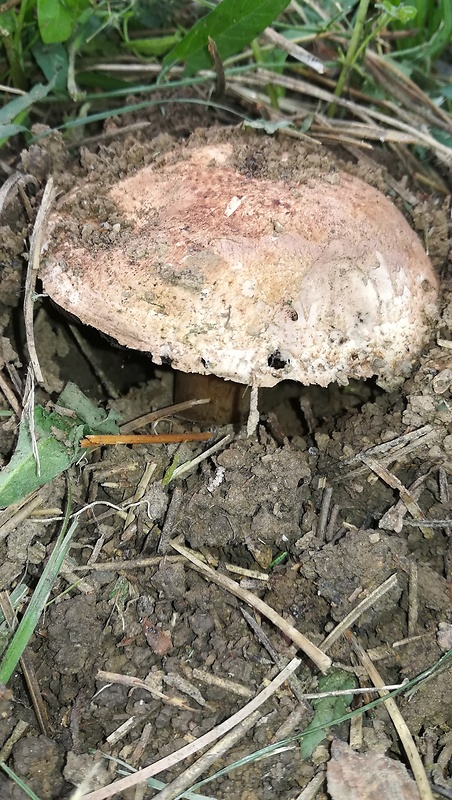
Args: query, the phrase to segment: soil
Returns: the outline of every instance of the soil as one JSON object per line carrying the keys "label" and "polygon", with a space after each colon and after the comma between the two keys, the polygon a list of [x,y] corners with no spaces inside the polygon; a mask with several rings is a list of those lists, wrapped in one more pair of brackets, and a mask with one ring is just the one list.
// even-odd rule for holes
{"label": "soil", "polygon": [[[442,283],[441,317],[411,376],[396,390],[388,394],[371,380],[323,389],[285,382],[261,395],[261,423],[250,438],[239,424],[218,429],[216,439],[230,436],[221,448],[180,479],[163,486],[162,479],[171,464],[188,462],[207,448],[204,443],[104,448],[70,471],[75,510],[96,502],[80,519],[69,559],[52,592],[53,600],[26,649],[47,711],[41,726],[19,668],[0,699],[0,755],[42,800],[66,799],[99,761],[90,790],[114,780],[117,764],[101,753],[139,769],[186,745],[235,713],[268,682],[297,651],[289,639],[263,617],[254,616],[273,647],[273,658],[242,615],[243,602],[197,573],[164,542],[173,536],[200,553],[213,568],[233,576],[318,646],[338,622],[392,574],[397,583],[357,619],[352,631],[373,655],[386,684],[396,684],[433,666],[448,648],[447,633],[452,623],[452,575],[450,479],[452,471],[452,299],[448,200],[410,186],[398,162],[391,161],[389,182],[385,152],[376,150],[373,159],[296,144],[291,168],[317,169],[332,160],[390,196],[422,238]],[[36,388],[37,402],[54,401],[65,382],[72,379],[91,398],[118,411],[126,421],[172,403],[173,375],[169,367],[155,366],[146,355],[127,351],[65,316],[44,297],[36,314],[35,337],[47,389]],[[131,174],[200,126],[219,125],[202,111],[195,117],[191,107],[150,115],[147,130],[122,133],[133,117],[110,121],[99,141],[67,142],[58,134],[48,135],[19,156],[17,168],[34,178],[26,186],[32,215],[39,206],[46,177],[50,172],[64,194],[85,180],[85,207],[73,210],[75,227],[104,187]],[[24,380],[26,357],[21,307],[26,245],[32,224],[19,193],[12,193],[0,228],[0,341],[5,381]],[[306,761],[295,744],[214,780],[200,791],[216,798],[295,798],[326,761],[332,737],[349,738],[344,723]],[[19,582],[34,588],[60,528],[54,513],[66,503],[66,481],[62,476],[41,490],[41,506],[11,530],[0,528],[0,590],[10,592]],[[449,661],[445,669],[419,685],[410,700],[401,696],[397,702],[435,781],[451,787],[452,771],[445,756],[452,727],[452,678]],[[261,720],[214,766],[215,770],[305,728],[315,712],[285,684],[262,708]],[[243,143],[243,167],[271,178],[280,148],[288,148],[292,140],[252,133]],[[383,705],[363,718],[362,748],[406,758]],[[147,465],[155,465],[142,502],[129,519],[110,508],[132,497]],[[145,689],[99,679],[98,670],[148,681],[150,686],[180,702],[173,706]],[[335,663],[348,670],[355,663],[348,639],[340,637],[329,652]],[[0,425],[1,459],[7,464],[16,438],[15,419]],[[305,657],[298,675],[302,692],[314,692],[319,673]],[[188,412],[159,423],[158,432],[187,430],[191,425]],[[24,798],[26,794],[0,773],[0,800]],[[230,565],[265,573],[266,580],[226,572]],[[156,776],[168,782],[184,768],[179,765]],[[125,800],[136,796],[133,790],[117,795]],[[1,409],[9,409],[8,401],[0,394]],[[417,614],[412,610],[417,583]],[[140,797],[155,796],[151,788]]]}

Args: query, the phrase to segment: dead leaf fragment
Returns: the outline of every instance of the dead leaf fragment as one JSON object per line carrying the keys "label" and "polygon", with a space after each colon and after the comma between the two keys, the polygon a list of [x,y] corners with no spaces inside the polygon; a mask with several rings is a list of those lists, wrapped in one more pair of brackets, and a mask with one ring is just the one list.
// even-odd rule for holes
{"label": "dead leaf fragment", "polygon": [[146,617],[141,623],[147,642],[153,652],[158,656],[162,657],[168,653],[168,651],[173,648],[172,641],[168,633],[157,627]]}
{"label": "dead leaf fragment", "polygon": [[400,762],[395,761],[380,753],[372,751],[367,753],[361,754],[354,752],[346,743],[339,740],[334,740],[331,747],[331,759],[327,766],[327,775],[328,791],[331,796],[332,800],[421,800],[415,781],[411,779],[404,765]]}

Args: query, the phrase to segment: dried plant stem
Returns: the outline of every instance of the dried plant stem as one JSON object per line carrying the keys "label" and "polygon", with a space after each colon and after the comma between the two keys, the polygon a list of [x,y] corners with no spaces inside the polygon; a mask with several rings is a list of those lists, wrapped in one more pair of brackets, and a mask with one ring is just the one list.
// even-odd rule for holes
{"label": "dried plant stem", "polygon": [[181,487],[176,487],[173,492],[164,522],[157,548],[157,553],[160,555],[165,555],[168,549],[170,539],[174,534],[174,529],[184,495],[184,493]]}
{"label": "dried plant stem", "polygon": [[154,556],[147,558],[139,559],[135,559],[127,561],[110,561],[91,563],[84,565],[79,565],[72,567],[73,572],[86,570],[91,571],[111,571],[120,572],[130,570],[134,570],[151,566],[159,565],[163,559],[167,562],[174,563],[180,562],[184,560],[182,556]]}
{"label": "dried plant stem", "polygon": [[215,571],[203,563],[189,550],[173,540],[171,545],[176,551],[185,556],[192,566],[205,577],[253,607],[269,619],[303,651],[316,665],[322,672],[326,672],[332,664],[331,659],[273,609],[255,595],[242,587],[230,578]]}
{"label": "dried plant stem", "polygon": [[[407,756],[416,781],[420,797],[420,800],[433,800],[433,796],[423,764],[411,734],[393,698],[388,697],[385,701],[386,708],[401,740]],[[345,634],[354,651],[358,656],[361,661],[374,685],[380,689],[380,696],[384,697],[389,693],[384,688],[384,681],[371,659],[350,631],[347,631]]]}
{"label": "dried plant stem", "polygon": [[325,67],[323,63],[311,53],[276,31],[272,28],[269,27],[264,30],[263,35],[271,44],[275,45],[286,52],[294,58],[304,64],[305,64],[322,75],[325,71]]}
{"label": "dried plant stem", "polygon": [[[363,455],[362,460],[381,480],[389,486],[399,492],[400,498],[413,518],[422,522],[426,521],[425,516],[415,499],[409,491],[394,474],[376,460],[367,456]],[[424,538],[431,538],[434,532],[425,527],[424,534]]]}
{"label": "dried plant stem", "polygon": [[[35,672],[29,657],[27,649],[25,649],[20,659],[20,663],[22,671],[28,690],[39,727],[43,735],[49,736],[49,729],[46,711]],[[0,593],[0,607],[8,626],[11,631],[15,630],[17,626],[17,618],[9,596],[5,590]]]}
{"label": "dried plant stem", "polygon": [[157,762],[133,774],[84,796],[83,800],[103,800],[145,781],[152,776],[170,768],[184,759],[194,754],[221,737],[257,710],[295,671],[302,663],[300,659],[294,658],[289,663],[256,697],[234,715],[203,736]]}
{"label": "dried plant stem", "polygon": [[192,765],[184,771],[155,796],[154,800],[173,800],[181,794],[186,789],[194,784],[196,780],[227,752],[240,741],[247,732],[254,726],[261,716],[261,712],[257,710],[240,723],[231,731],[203,755]]}
{"label": "dried plant stem", "polygon": [[214,434],[209,432],[189,432],[178,434],[135,434],[111,434],[89,435],[80,441],[80,447],[85,448],[96,446],[128,444],[146,444],[175,443],[193,441],[205,441],[212,438]]}
{"label": "dried plant stem", "polygon": [[36,379],[39,384],[43,384],[44,380],[37,355],[34,337],[33,317],[35,284],[39,269],[41,252],[45,230],[50,212],[56,193],[51,176],[47,182],[30,240],[30,253],[25,284],[24,307],[24,319],[26,339],[30,361]]}
{"label": "dried plant stem", "polygon": [[163,408],[153,412],[151,412],[129,421],[120,426],[121,433],[126,434],[131,433],[135,430],[162,419],[189,409],[197,405],[205,404],[210,402],[210,398],[205,398],[201,399],[186,401]]}
{"label": "dried plant stem", "polygon": [[[154,462],[147,463],[141,478],[134,494],[131,499],[132,504],[138,503],[143,497],[147,490],[149,482],[157,466]],[[134,505],[128,509],[126,519],[125,519],[121,536],[122,542],[128,537],[128,532],[129,526],[134,527],[135,513],[136,506]]]}
{"label": "dried plant stem", "polygon": [[21,419],[20,418],[22,411],[21,407],[14,393],[10,387],[8,383],[0,371],[0,391],[2,392],[13,411],[17,418]]}
{"label": "dried plant stem", "polygon": [[181,699],[167,695],[157,690],[142,680],[136,677],[122,674],[99,670],[96,676],[97,680],[105,682],[109,684],[117,684],[126,686],[132,688],[139,688],[149,692],[154,697],[161,700],[165,704],[181,709],[192,711],[196,710],[187,704]]}
{"label": "dried plant stem", "polygon": [[324,640],[321,645],[321,649],[326,652],[332,645],[367,609],[371,607],[383,596],[391,589],[397,585],[397,574],[393,574],[352,610],[333,630]]}

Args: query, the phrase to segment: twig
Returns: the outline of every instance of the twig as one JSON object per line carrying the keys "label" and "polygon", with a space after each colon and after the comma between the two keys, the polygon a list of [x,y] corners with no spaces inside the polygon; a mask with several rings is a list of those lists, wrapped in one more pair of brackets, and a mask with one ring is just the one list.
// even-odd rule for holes
{"label": "twig", "polygon": [[136,785],[161,772],[170,768],[184,759],[194,754],[225,734],[245,719],[262,705],[288,678],[302,663],[300,659],[294,658],[289,663],[257,696],[235,714],[215,728],[189,744],[157,762],[108,786],[85,795],[83,800],[103,800]]}
{"label": "twig", "polygon": [[246,568],[235,564],[225,563],[224,567],[227,571],[241,576],[247,578],[251,580],[257,580],[266,582],[270,579],[268,573]]}
{"label": "twig", "polygon": [[140,434],[136,435],[132,434],[112,434],[88,435],[80,441],[80,447],[85,448],[96,446],[127,444],[146,444],[175,443],[195,441],[205,441],[212,438],[214,434],[210,432],[188,432],[179,434]]}
{"label": "twig", "polygon": [[406,680],[398,684],[391,684],[385,685],[379,688],[375,687],[369,687],[351,688],[344,690],[339,690],[327,692],[309,693],[303,695],[303,700],[315,700],[330,697],[335,697],[364,694],[378,692],[382,689],[389,691],[393,691],[404,687],[409,679]]}
{"label": "twig", "polygon": [[385,594],[390,590],[397,585],[397,574],[393,574],[379,586],[366,598],[357,605],[333,630],[323,641],[320,646],[323,651],[327,651],[332,645],[367,609],[371,607]]}
{"label": "twig", "polygon": [[[49,736],[49,729],[46,711],[39,686],[34,669],[30,661],[27,648],[25,648],[20,660],[23,676],[25,680],[39,727],[44,736]],[[6,591],[0,591],[0,606],[7,624],[10,630],[14,631],[17,625],[17,618],[9,596]]]}
{"label": "twig", "polygon": [[[364,464],[376,474],[390,487],[398,491],[403,502],[414,519],[422,521],[426,521],[425,516],[418,504],[407,488],[402,483],[398,478],[385,467],[376,460],[364,455],[360,457]],[[424,538],[430,538],[433,536],[433,531],[426,528],[424,532]]]}
{"label": "twig", "polygon": [[8,402],[17,418],[20,419],[22,413],[22,409],[14,393],[5,379],[2,373],[0,371],[0,389]]}
{"label": "twig", "polygon": [[156,411],[151,412],[129,421],[120,426],[120,430],[122,434],[126,434],[146,426],[151,423],[189,409],[196,405],[205,404],[210,402],[210,398],[205,398],[203,399],[191,400],[172,405]]}
{"label": "twig", "polygon": [[172,473],[169,482],[181,477],[207,458],[211,457],[215,453],[222,449],[232,440],[232,436],[228,434],[215,444],[202,453],[200,455],[176,468]]}
{"label": "twig", "polygon": [[[402,743],[416,781],[420,797],[420,800],[433,800],[433,796],[431,790],[424,767],[410,732],[393,698],[389,697],[385,700],[385,705]],[[383,688],[384,682],[379,672],[365,651],[350,631],[346,631],[345,636],[360,659],[374,685],[379,688],[381,697],[384,697],[389,693]]]}
{"label": "twig", "polygon": [[436,528],[445,527],[447,528],[452,527],[452,518],[445,518],[443,519],[430,519],[422,521],[423,520],[404,520],[404,525],[414,527],[419,527]]}
{"label": "twig", "polygon": [[325,771],[319,771],[311,780],[308,784],[302,791],[294,800],[313,800],[322,786],[325,780]]}
{"label": "twig", "polygon": [[[141,500],[147,489],[150,480],[156,468],[156,463],[147,463],[135,492],[131,499],[132,504]],[[131,526],[134,520],[135,514],[135,507],[130,507],[127,513],[126,519],[125,519],[121,536],[121,541],[125,541],[128,537],[128,532],[129,526]]]}
{"label": "twig", "polygon": [[[22,738],[26,730],[30,727],[30,723],[26,722],[23,720],[19,720],[12,731],[10,735],[4,743],[0,751],[0,761],[8,761],[12,751],[14,744]],[[10,696],[13,696],[12,691]]]}
{"label": "twig", "polygon": [[211,97],[218,100],[224,97],[226,85],[224,72],[224,68],[216,43],[212,37],[208,36],[208,50],[214,64],[215,76],[215,87]]}
{"label": "twig", "polygon": [[183,492],[180,487],[176,487],[173,492],[169,506],[166,515],[161,534],[157,549],[157,552],[160,556],[166,554],[169,544],[170,539],[173,534],[175,525],[183,497]]}
{"label": "twig", "polygon": [[192,672],[192,677],[198,681],[200,681],[207,685],[214,686],[221,688],[226,691],[248,699],[254,696],[254,691],[243,685],[229,679],[223,678],[210,672],[195,667]]}
{"label": "twig", "polygon": [[210,580],[253,607],[270,620],[304,652],[316,665],[322,672],[326,672],[332,664],[331,659],[273,609],[255,595],[242,587],[230,578],[215,571],[203,563],[189,550],[173,540],[171,544],[176,551],[185,556],[197,571]]}
{"label": "twig", "polygon": [[31,442],[32,451],[36,464],[37,475],[40,476],[40,460],[35,431],[34,404],[35,392],[35,375],[34,368],[30,362],[27,371],[27,375],[22,403],[23,403],[23,413],[28,425],[28,430]]}
{"label": "twig", "polygon": [[111,684],[113,683],[123,685],[132,688],[139,688],[149,692],[154,697],[158,698],[165,704],[181,709],[191,711],[197,711],[185,703],[184,699],[169,696],[157,690],[139,678],[122,674],[99,670],[96,676],[96,680],[102,681]]}
{"label": "twig", "polygon": [[30,517],[34,510],[40,506],[43,502],[41,493],[35,493],[30,496],[24,498],[18,503],[11,506],[0,514],[0,542],[8,536],[13,531],[25,520]]}
{"label": "twig", "polygon": [[325,539],[327,543],[333,540],[335,533],[336,524],[338,515],[341,508],[339,504],[334,504],[332,509],[325,533]]}
{"label": "twig", "polygon": [[[313,84],[303,80],[284,75],[280,75],[259,67],[254,75],[241,76],[234,80],[251,85],[265,85],[270,82],[278,86],[303,94],[314,97],[322,101],[335,103],[345,108],[367,122],[371,119],[375,119],[385,124],[403,131],[413,136],[417,144],[425,145],[435,153],[438,159],[449,166],[452,162],[452,152],[450,147],[441,143],[429,134],[388,114],[384,114],[372,108],[365,108],[352,101],[337,97],[332,93]],[[227,80],[232,81],[232,77]]]}
{"label": "twig", "polygon": [[[284,660],[272,645],[268,637],[261,627],[247,611],[243,608],[241,608],[241,612],[248,624],[255,634],[258,639],[267,651],[275,664],[280,669],[282,669],[284,665]],[[303,693],[300,681],[296,675],[293,675],[289,678],[288,683],[293,694],[300,704],[302,708],[306,711],[306,703],[304,702]]]}
{"label": "twig", "polygon": [[272,28],[269,27],[264,30],[263,35],[271,44],[275,45],[282,50],[288,53],[295,59],[321,74],[325,73],[325,64],[308,51],[280,34]]}
{"label": "twig", "polygon": [[[366,464],[363,466],[364,457],[368,457],[372,458],[377,457],[380,462],[389,463],[404,458],[412,452],[422,446],[430,445],[432,440],[437,439],[441,432],[440,426],[426,425],[415,430],[384,443],[374,446],[351,457],[337,464],[337,470],[342,472],[340,476],[331,480],[334,482],[342,481],[344,477],[355,477],[364,473],[369,469]],[[341,471],[346,467],[354,465],[361,462],[361,466],[346,472]]]}
{"label": "twig", "polygon": [[410,562],[409,582],[408,601],[409,599],[408,612],[408,636],[414,636],[416,630],[418,618],[418,571],[417,564],[413,561]]}
{"label": "twig", "polygon": [[[380,529],[389,530],[399,533],[403,530],[404,518],[408,510],[402,499],[399,499],[382,517],[377,524]],[[424,488],[424,484],[432,470],[429,470],[428,472],[420,476],[410,485],[409,490],[410,495],[417,502]]]}
{"label": "twig", "polygon": [[134,570],[140,568],[145,568],[151,566],[159,565],[164,558],[165,562],[176,563],[186,560],[181,556],[171,556],[154,556],[147,558],[124,561],[112,561],[91,563],[84,565],[80,565],[72,567],[72,571],[80,571],[84,570],[95,571],[113,571],[120,572],[124,570]]}
{"label": "twig", "polygon": [[193,764],[155,796],[154,800],[173,800],[194,783],[201,774],[206,771],[227,752],[242,739],[245,734],[254,726],[261,716],[261,712],[257,710],[251,714],[204,754]]}
{"label": "twig", "polygon": [[[31,182],[36,183],[36,179],[30,175],[25,175],[19,172],[13,172],[2,185],[0,189],[0,214],[1,214],[6,204],[10,194],[14,188],[18,188],[24,184]],[[4,4],[1,9],[4,10]]]}
{"label": "twig", "polygon": [[247,436],[249,437],[255,435],[259,422],[260,417],[258,407],[259,391],[257,386],[252,386],[250,394],[250,403],[248,416],[247,423]]}
{"label": "twig", "polygon": [[34,337],[33,312],[35,297],[35,285],[39,270],[41,252],[45,230],[50,212],[56,193],[51,176],[47,182],[30,240],[30,252],[25,283],[24,304],[24,325],[28,351],[35,378],[39,384],[45,384],[37,355]]}
{"label": "twig", "polygon": [[324,487],[322,495],[322,499],[318,522],[317,530],[317,534],[318,538],[324,540],[327,526],[329,511],[331,503],[333,492],[333,488],[329,487]]}

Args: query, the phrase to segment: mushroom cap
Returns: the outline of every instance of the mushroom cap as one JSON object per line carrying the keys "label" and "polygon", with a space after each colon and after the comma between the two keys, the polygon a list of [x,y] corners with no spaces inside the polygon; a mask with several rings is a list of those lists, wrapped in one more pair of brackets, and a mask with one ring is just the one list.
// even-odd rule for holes
{"label": "mushroom cap", "polygon": [[84,190],[83,184],[65,198],[61,210],[53,215],[48,250],[41,275],[45,292],[64,309],[128,347],[149,352],[156,363],[169,363],[181,371],[211,374],[254,386],[272,386],[284,379],[323,385],[376,375],[389,388],[397,377],[405,376],[431,331],[436,308],[437,283],[433,268],[417,236],[398,210],[383,194],[352,175],[330,166],[315,177],[301,175],[278,179],[248,176],[237,168],[232,140],[184,145],[114,185],[104,197],[117,224],[100,223],[89,213],[77,236],[66,234],[71,224],[71,206],[80,205]]}

